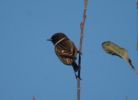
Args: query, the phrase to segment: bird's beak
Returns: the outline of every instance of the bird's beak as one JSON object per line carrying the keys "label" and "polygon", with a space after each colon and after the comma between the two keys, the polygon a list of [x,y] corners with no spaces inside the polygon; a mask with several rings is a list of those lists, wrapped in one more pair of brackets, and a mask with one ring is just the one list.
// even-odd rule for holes
{"label": "bird's beak", "polygon": [[52,39],[47,39],[47,41],[52,41]]}

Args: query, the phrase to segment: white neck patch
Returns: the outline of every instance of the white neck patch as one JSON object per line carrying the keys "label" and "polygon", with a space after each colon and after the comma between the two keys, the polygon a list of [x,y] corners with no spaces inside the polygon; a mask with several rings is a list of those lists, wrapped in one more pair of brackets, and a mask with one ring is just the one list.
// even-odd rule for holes
{"label": "white neck patch", "polygon": [[62,38],[58,41],[55,43],[55,46],[59,43],[65,39],[65,38],[66,37]]}

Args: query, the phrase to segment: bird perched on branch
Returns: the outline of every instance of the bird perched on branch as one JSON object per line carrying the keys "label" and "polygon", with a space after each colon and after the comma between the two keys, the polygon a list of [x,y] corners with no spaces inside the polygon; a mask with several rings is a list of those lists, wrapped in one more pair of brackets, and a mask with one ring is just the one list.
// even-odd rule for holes
{"label": "bird perched on branch", "polygon": [[61,62],[65,64],[66,65],[70,65],[72,66],[75,73],[76,78],[77,77],[76,72],[80,71],[79,70],[79,67],[76,62],[75,62],[78,51],[76,47],[72,41],[63,33],[54,33],[56,34],[52,35],[50,39],[47,39],[53,43],[56,55],[57,55]]}
{"label": "bird perched on branch", "polygon": [[125,60],[129,65],[131,69],[135,70],[135,68],[132,64],[131,60],[128,56],[128,55],[127,51],[123,48],[122,48],[116,44],[110,41],[106,41],[102,43],[102,46],[106,53],[117,56]]}

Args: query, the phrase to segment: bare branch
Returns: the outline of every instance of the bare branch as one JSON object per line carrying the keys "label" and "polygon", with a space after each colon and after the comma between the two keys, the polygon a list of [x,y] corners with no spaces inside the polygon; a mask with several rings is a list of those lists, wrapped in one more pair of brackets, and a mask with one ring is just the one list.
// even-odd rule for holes
{"label": "bare branch", "polygon": [[137,11],[137,44],[136,47],[138,51],[138,0],[137,1],[136,5]]}
{"label": "bare branch", "polygon": [[36,100],[34,95],[32,98],[32,100]]}
{"label": "bare branch", "polygon": [[128,100],[128,96],[125,96],[125,100]]}
{"label": "bare branch", "polygon": [[80,88],[81,90],[80,85],[80,79],[81,65],[81,57],[82,51],[83,41],[84,29],[86,17],[87,5],[88,0],[84,0],[84,4],[83,13],[82,20],[80,24],[80,39],[79,50],[79,54],[78,65],[80,68],[80,70],[78,72],[77,85],[77,100],[80,100]]}

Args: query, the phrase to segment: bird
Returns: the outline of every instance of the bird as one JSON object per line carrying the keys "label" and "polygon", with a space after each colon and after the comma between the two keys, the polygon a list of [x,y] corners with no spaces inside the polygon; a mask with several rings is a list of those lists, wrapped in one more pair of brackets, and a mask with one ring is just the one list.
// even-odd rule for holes
{"label": "bird", "polygon": [[75,45],[64,33],[60,32],[53,34],[50,39],[47,40],[52,42],[54,46],[55,52],[57,56],[63,64],[67,65],[71,65],[73,68],[76,78],[77,78],[76,72],[80,71],[78,70],[80,69],[75,60],[76,60],[78,51]]}
{"label": "bird", "polygon": [[[129,57],[127,52],[125,48],[123,48],[116,44],[110,41],[104,41],[106,42],[102,42],[102,46],[105,52],[111,55],[114,55],[119,57],[123,59],[127,62],[131,69],[135,70],[135,68],[132,63],[131,59]],[[137,73],[137,72],[136,71],[136,73]]]}

